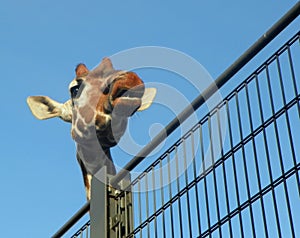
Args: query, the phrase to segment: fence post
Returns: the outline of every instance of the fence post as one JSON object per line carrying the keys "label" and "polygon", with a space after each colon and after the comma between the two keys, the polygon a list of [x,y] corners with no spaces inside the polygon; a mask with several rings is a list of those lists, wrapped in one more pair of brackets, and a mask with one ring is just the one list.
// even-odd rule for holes
{"label": "fence post", "polygon": [[90,238],[107,238],[108,233],[107,229],[108,225],[108,213],[107,208],[108,204],[107,197],[108,199],[107,190],[107,174],[106,167],[104,167],[100,170],[93,176],[91,184],[91,189],[90,212],[90,217],[91,225],[90,234]]}
{"label": "fence post", "polygon": [[127,236],[133,229],[132,199],[132,195],[130,189],[126,188],[130,185],[130,174],[120,181],[118,188],[114,188],[109,185],[109,180],[111,176],[107,175],[106,167],[104,167],[93,176],[91,184],[90,216],[91,225],[90,230],[90,238],[100,238],[117,237],[119,238]]}

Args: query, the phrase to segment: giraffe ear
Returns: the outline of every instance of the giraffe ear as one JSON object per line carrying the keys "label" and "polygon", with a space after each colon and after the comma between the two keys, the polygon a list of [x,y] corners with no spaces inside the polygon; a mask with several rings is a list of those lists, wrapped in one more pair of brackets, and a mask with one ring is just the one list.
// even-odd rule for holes
{"label": "giraffe ear", "polygon": [[84,75],[88,74],[89,70],[87,68],[85,64],[81,63],[79,64],[78,64],[75,70],[76,73],[76,77],[80,77]]}
{"label": "giraffe ear", "polygon": [[145,88],[145,91],[143,96],[141,100],[142,100],[141,106],[139,107],[138,111],[142,111],[148,109],[151,105],[155,97],[156,93],[156,88]]}
{"label": "giraffe ear", "polygon": [[58,117],[67,122],[71,122],[72,120],[72,109],[71,100],[69,100],[63,104],[57,102],[46,96],[31,96],[27,98],[27,103],[32,113],[37,119],[42,120]]}

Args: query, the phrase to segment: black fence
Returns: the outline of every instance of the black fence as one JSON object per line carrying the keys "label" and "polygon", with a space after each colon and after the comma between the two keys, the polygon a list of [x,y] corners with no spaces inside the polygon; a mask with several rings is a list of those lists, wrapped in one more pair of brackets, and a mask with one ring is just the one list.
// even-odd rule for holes
{"label": "black fence", "polygon": [[127,237],[285,237],[300,237],[300,181],[299,177],[300,163],[300,53],[299,44],[300,32],[294,37],[237,87],[213,110],[167,151],[140,176],[132,182],[132,190],[143,191],[134,194],[133,204],[135,217],[134,222],[134,229]]}
{"label": "black fence", "polygon": [[[105,198],[102,208],[102,214],[91,214],[91,222],[86,223],[73,237],[96,237],[95,226],[103,226],[102,237],[263,237],[300,237],[300,93],[300,32],[298,32],[238,86],[181,138],[132,182],[125,182],[117,191],[106,185],[101,193]],[[59,237],[91,207],[88,202],[54,237]],[[117,184],[126,174],[124,170],[114,178],[106,180],[111,184]],[[239,63],[232,66],[237,72],[247,61],[242,56]],[[137,164],[133,161],[127,167],[132,168]],[[294,18],[299,15],[299,4],[297,4],[298,9]],[[250,60],[254,55],[246,52]],[[194,110],[201,105],[193,104]],[[264,41],[265,46],[272,39]],[[99,220],[106,222],[100,224]]]}

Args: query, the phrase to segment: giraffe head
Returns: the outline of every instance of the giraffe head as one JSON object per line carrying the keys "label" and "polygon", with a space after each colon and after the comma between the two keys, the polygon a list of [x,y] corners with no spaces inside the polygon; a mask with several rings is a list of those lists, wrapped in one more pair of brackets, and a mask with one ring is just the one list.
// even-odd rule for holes
{"label": "giraffe head", "polygon": [[108,58],[104,58],[100,64],[90,72],[84,64],[79,64],[75,70],[76,76],[70,84],[69,89],[71,97],[66,103],[60,103],[46,96],[34,96],[28,97],[27,102],[34,116],[40,120],[58,117],[67,122],[72,122],[71,134],[77,145],[77,156],[87,174],[93,174],[98,169],[105,164],[103,155],[110,156],[109,152],[109,148],[116,145],[124,133],[126,129],[128,118],[133,115],[136,111],[141,111],[147,109],[151,104],[157,91],[153,88],[146,88],[143,82],[135,73],[117,70],[114,69],[111,62]]}
{"label": "giraffe head", "polygon": [[79,64],[76,69],[76,78],[70,83],[69,90],[71,95],[72,117],[72,128],[71,133],[74,140],[78,143],[86,143],[95,138],[95,134],[102,148],[109,148],[117,144],[126,129],[127,123],[127,118],[131,116],[137,111],[143,110],[150,106],[155,94],[155,89],[145,89],[144,83],[135,73],[115,70],[112,66],[111,62],[108,58],[104,58],[100,65],[90,72],[84,64]]}

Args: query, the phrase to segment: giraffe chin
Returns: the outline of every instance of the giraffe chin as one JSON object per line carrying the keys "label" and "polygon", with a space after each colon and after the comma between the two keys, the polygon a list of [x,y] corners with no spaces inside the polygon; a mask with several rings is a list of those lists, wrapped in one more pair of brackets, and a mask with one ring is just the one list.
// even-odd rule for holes
{"label": "giraffe chin", "polygon": [[113,103],[113,109],[112,113],[116,115],[121,116],[129,117],[133,115],[139,108],[141,105],[141,100],[142,99],[138,98],[122,97],[118,97],[120,98],[115,99]]}

